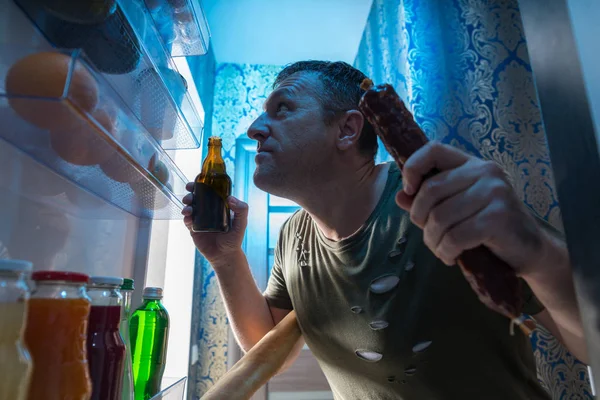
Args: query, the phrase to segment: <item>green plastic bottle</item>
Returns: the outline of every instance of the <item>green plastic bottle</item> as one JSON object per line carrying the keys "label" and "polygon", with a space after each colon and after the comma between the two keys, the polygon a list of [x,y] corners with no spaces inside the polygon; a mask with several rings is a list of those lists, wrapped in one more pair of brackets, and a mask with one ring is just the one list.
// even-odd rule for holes
{"label": "green plastic bottle", "polygon": [[123,374],[122,397],[123,400],[135,400],[133,377],[131,348],[129,324],[129,320],[131,315],[131,298],[134,287],[134,280],[132,279],[125,278],[121,288],[121,293],[123,298],[120,327],[119,329],[126,347],[126,354]]}
{"label": "green plastic bottle", "polygon": [[160,288],[148,287],[144,289],[142,305],[135,310],[130,320],[130,331],[135,400],[148,400],[159,392],[165,367],[169,327],[169,316],[161,301],[164,291]]}

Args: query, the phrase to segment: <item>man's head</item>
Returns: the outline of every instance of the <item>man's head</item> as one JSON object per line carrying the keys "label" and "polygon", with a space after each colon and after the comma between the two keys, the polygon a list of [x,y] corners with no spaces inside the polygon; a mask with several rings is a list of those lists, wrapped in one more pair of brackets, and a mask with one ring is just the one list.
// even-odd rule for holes
{"label": "man's head", "polygon": [[372,162],[377,150],[377,137],[372,127],[358,110],[358,103],[364,91],[359,87],[366,75],[344,62],[302,61],[287,66],[279,74],[273,86],[274,90],[265,103],[265,112],[249,127],[248,136],[258,141],[257,168],[255,174],[255,185],[271,193],[289,197],[288,192],[299,185],[306,185],[319,176],[323,176],[332,170],[334,162]]}

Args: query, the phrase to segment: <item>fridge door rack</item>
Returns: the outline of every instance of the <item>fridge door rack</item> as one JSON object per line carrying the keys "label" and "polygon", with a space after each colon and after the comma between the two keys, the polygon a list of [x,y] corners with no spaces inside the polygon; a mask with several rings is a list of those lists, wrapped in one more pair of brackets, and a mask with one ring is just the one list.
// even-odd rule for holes
{"label": "fridge door rack", "polygon": [[171,49],[170,53],[172,57],[183,56],[194,56],[206,54],[209,48],[210,34],[207,21],[203,11],[198,1],[186,0],[140,0],[144,2],[159,33],[161,38],[167,47]]}
{"label": "fridge door rack", "polygon": [[[183,377],[170,385],[166,388],[162,390],[149,400],[185,400],[185,392],[187,377]],[[166,382],[169,379],[163,379],[163,387]]]}
{"label": "fridge door rack", "polygon": [[[20,46],[0,45],[0,138],[4,140],[63,177],[110,203],[138,217],[157,219],[178,219],[183,205],[180,200],[185,193],[186,179],[162,148],[152,138],[105,77],[88,64],[79,51],[40,51],[36,49],[25,49]],[[34,74],[37,63],[50,73]],[[61,82],[61,62],[66,65]],[[46,96],[31,95],[41,90]],[[40,62],[40,54],[46,62]]]}
{"label": "fridge door rack", "polygon": [[[52,45],[62,49],[81,49],[89,63],[101,72],[114,89],[161,147],[168,150],[198,148],[201,143],[203,124],[187,91],[187,83],[178,70],[159,38],[155,27],[142,1],[126,0],[118,3],[113,0],[104,0],[105,4],[112,5],[101,22],[86,23],[67,20],[66,12],[59,13],[54,10],[49,10],[44,1],[36,0],[14,0]],[[75,2],[62,1],[50,3],[71,7]]]}

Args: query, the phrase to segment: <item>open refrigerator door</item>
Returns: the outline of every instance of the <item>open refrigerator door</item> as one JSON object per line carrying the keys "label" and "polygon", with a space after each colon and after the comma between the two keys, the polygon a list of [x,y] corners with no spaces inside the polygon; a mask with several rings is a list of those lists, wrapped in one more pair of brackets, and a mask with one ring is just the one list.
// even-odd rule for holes
{"label": "open refrigerator door", "polygon": [[[205,54],[209,41],[209,32],[198,1],[83,1],[1,0],[0,35],[0,259],[23,260],[31,263],[33,275],[43,271],[134,279],[132,310],[140,304],[144,286],[161,286],[165,291],[164,302],[170,313],[171,323],[162,388],[165,393],[162,398],[183,398],[183,394],[168,395],[185,385],[188,363],[194,254],[192,241],[182,239],[187,232],[179,220],[186,183],[192,180],[200,165],[204,115],[188,69],[180,72],[186,56]],[[25,303],[46,285],[26,274],[28,290],[9,301]],[[0,317],[0,348],[9,330]],[[0,309],[5,310],[9,297],[0,292]],[[28,317],[23,314],[15,318],[27,330]],[[0,270],[0,281],[14,272],[7,267],[7,271]],[[46,298],[69,297],[58,290]],[[11,360],[1,359],[0,369],[7,367]]]}

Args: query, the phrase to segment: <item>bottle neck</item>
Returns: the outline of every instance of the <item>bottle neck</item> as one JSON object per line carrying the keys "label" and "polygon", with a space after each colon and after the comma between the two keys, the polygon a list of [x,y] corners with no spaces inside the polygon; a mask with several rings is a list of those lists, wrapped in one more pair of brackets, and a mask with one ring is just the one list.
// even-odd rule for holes
{"label": "bottle neck", "polygon": [[226,174],[226,169],[225,164],[221,154],[222,146],[221,144],[209,144],[207,156],[204,161],[202,171],[204,173],[208,173],[209,171],[213,173],[221,173]]}

